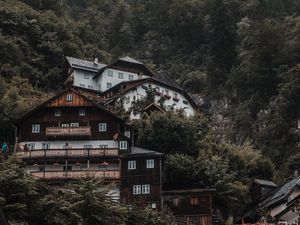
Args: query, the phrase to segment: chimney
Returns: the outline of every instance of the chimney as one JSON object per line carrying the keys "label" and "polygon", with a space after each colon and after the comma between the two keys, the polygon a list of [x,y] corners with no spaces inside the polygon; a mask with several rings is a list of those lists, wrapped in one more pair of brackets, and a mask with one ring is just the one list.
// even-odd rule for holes
{"label": "chimney", "polygon": [[94,64],[98,65],[99,64],[98,59],[99,58],[95,58],[94,60]]}

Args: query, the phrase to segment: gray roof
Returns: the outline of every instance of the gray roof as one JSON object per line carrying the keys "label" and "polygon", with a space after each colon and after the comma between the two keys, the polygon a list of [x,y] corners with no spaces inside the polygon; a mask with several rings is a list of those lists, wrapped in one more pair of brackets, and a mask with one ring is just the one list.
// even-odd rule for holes
{"label": "gray roof", "polygon": [[278,187],[275,183],[271,181],[258,179],[254,179],[254,182],[261,185],[265,186]]}
{"label": "gray roof", "polygon": [[150,150],[145,149],[138,147],[132,146],[131,148],[131,152],[129,153],[123,154],[126,155],[131,155],[129,156],[138,155],[163,155],[163,153],[158,152]]}
{"label": "gray roof", "polygon": [[142,64],[145,64],[128,56],[124,56],[126,57],[122,57],[117,60],[133,63],[138,64],[144,65]]}
{"label": "gray roof", "polygon": [[286,199],[297,187],[300,188],[300,176],[298,177],[293,179],[283,185],[276,190],[271,196],[266,199],[260,204],[262,208],[267,208],[273,205],[282,200]]}
{"label": "gray roof", "polygon": [[170,74],[169,74],[165,71],[159,71],[156,75],[155,73],[154,79],[155,79],[166,84],[170,85],[179,89],[183,89],[175,80],[171,78]]}
{"label": "gray roof", "polygon": [[102,68],[106,66],[106,64],[99,63],[97,64],[92,61],[89,61],[80,59],[67,56],[66,58],[71,67],[74,68],[84,70],[88,70],[93,72],[97,72]]}

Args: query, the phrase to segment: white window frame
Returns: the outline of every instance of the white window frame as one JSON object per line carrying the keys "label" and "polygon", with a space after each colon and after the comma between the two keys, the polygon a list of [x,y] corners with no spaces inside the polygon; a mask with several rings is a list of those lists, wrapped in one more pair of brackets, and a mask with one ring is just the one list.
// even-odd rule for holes
{"label": "white window frame", "polygon": [[133,185],[133,195],[140,195],[141,193],[141,185]]}
{"label": "white window frame", "polygon": [[107,82],[107,87],[108,89],[112,87],[112,83],[111,82]]}
{"label": "white window frame", "polygon": [[155,160],[153,159],[147,159],[146,162],[146,167],[147,169],[151,169],[155,167]]}
{"label": "white window frame", "polygon": [[119,141],[119,149],[124,150],[126,150],[128,147],[128,142],[126,141]]}
{"label": "white window frame", "polygon": [[35,143],[27,143],[28,150],[34,150],[35,148]]}
{"label": "white window frame", "polygon": [[74,123],[70,123],[70,127],[74,127],[73,128],[75,127],[79,127],[79,122],[72,122]]}
{"label": "white window frame", "polygon": [[107,74],[108,74],[109,77],[113,77],[113,71],[112,70],[108,70]]}
{"label": "white window frame", "polygon": [[102,144],[98,146],[100,147],[98,148],[103,149],[108,149],[108,145],[106,144]]}
{"label": "white window frame", "polygon": [[142,185],[142,194],[150,194],[151,190],[150,189],[150,184],[144,184],[146,185]]}
{"label": "white window frame", "polygon": [[85,116],[86,114],[85,113],[85,109],[79,109],[79,116]]}
{"label": "white window frame", "polygon": [[118,72],[118,78],[120,79],[124,79],[124,74],[122,72]]}
{"label": "white window frame", "polygon": [[129,161],[128,162],[128,170],[135,170],[136,168],[136,161],[135,160],[131,160]]}
{"label": "white window frame", "polygon": [[61,115],[61,110],[60,109],[56,109],[54,115],[55,113],[55,117],[60,117]]}
{"label": "white window frame", "polygon": [[40,124],[32,124],[32,133],[40,133]]}
{"label": "white window frame", "polygon": [[50,149],[50,143],[48,142],[46,143],[42,143],[42,149]]}
{"label": "white window frame", "polygon": [[128,76],[128,80],[133,80],[134,79],[134,75],[133,74],[129,74]]}
{"label": "white window frame", "polygon": [[156,209],[157,208],[157,204],[155,203],[151,203],[151,207],[152,209]]}
{"label": "white window frame", "polygon": [[85,88],[85,84],[80,84],[80,88],[81,87]]}
{"label": "white window frame", "polygon": [[91,145],[84,145],[84,147],[83,145],[84,149],[92,149],[93,146]]}
{"label": "white window frame", "polygon": [[188,101],[184,100],[183,99],[183,104],[188,105],[189,105]]}
{"label": "white window frame", "polygon": [[93,86],[92,85],[88,85],[88,89],[93,89]]}
{"label": "white window frame", "polygon": [[62,122],[61,127],[66,128],[70,127],[70,124],[68,123],[63,123]]}
{"label": "white window frame", "polygon": [[99,123],[98,127],[99,126],[98,128],[99,132],[106,132],[107,130],[107,123]]}
{"label": "white window frame", "polygon": [[126,137],[130,138],[131,136],[131,132],[129,131],[125,131],[124,134]]}
{"label": "white window frame", "polygon": [[68,93],[66,96],[66,101],[71,102],[69,101],[73,101],[73,94],[72,93]]}

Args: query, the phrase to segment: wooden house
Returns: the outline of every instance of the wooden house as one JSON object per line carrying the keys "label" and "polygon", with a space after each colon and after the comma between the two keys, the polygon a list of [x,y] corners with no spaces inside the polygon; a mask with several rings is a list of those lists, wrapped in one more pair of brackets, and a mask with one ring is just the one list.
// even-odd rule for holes
{"label": "wooden house", "polygon": [[[27,172],[35,177],[50,184],[63,184],[80,178],[86,176],[92,176],[104,178],[108,181],[116,183],[115,198],[121,201],[132,204],[136,203],[144,205],[155,203],[156,207],[160,207],[160,186],[161,169],[160,164],[162,154],[152,151],[131,146],[130,131],[125,129],[124,121],[117,116],[91,100],[77,90],[71,88],[67,88],[31,111],[18,120],[16,124],[17,130],[16,157],[20,159],[25,163]],[[142,197],[136,193],[136,186],[140,187]],[[135,173],[140,178],[136,180],[131,178]],[[154,162],[154,167],[148,168],[148,163],[151,167]],[[132,169],[134,164],[136,169]]]}
{"label": "wooden house", "polygon": [[207,225],[212,225],[212,217],[213,213],[212,202],[213,194],[215,190],[213,189],[188,189],[186,190],[171,190],[162,192],[162,201],[163,207],[169,208],[174,214],[179,224]]}

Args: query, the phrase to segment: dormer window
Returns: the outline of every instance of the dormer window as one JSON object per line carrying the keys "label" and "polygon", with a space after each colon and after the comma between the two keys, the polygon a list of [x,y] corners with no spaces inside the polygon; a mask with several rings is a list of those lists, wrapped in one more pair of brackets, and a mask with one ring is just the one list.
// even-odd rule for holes
{"label": "dormer window", "polygon": [[66,101],[72,101],[73,99],[73,95],[71,94],[67,94],[66,99]]}
{"label": "dormer window", "polygon": [[61,111],[62,110],[58,109],[56,110],[55,111],[55,117],[60,117],[61,115]]}

